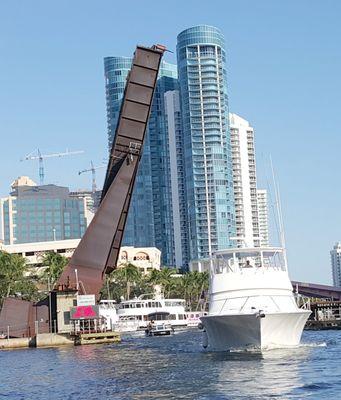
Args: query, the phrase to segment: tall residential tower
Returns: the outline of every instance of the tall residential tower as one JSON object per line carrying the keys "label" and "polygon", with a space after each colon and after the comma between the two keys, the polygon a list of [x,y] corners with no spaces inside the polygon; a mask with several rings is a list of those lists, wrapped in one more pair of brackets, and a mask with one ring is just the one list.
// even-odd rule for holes
{"label": "tall residential tower", "polygon": [[263,189],[257,189],[257,196],[258,218],[259,229],[260,245],[263,246],[269,246],[269,228],[268,205],[268,201],[267,190]]}
{"label": "tall residential tower", "polygon": [[232,168],[230,138],[228,122],[228,110],[225,45],[223,36],[217,28],[210,26],[202,25],[186,29],[177,36],[177,54],[183,126],[185,166],[189,232],[190,254],[191,259],[202,259],[210,257],[214,251],[226,248],[234,244],[230,238],[235,236],[235,215],[233,193]]}
{"label": "tall residential tower", "polygon": [[260,246],[257,199],[256,176],[255,147],[254,149],[254,132],[248,121],[235,114],[230,113],[230,126],[232,153],[232,160],[236,217],[237,245],[241,247],[248,246]]}
{"label": "tall residential tower", "polygon": [[332,268],[333,281],[333,285],[339,287],[341,287],[341,242],[337,242],[334,246],[332,250],[330,251]]}

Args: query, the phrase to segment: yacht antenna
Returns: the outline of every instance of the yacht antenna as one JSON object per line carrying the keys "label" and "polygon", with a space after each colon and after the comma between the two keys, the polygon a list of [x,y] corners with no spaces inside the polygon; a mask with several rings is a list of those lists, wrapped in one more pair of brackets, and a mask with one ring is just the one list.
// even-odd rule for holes
{"label": "yacht antenna", "polygon": [[283,220],[281,203],[279,187],[278,182],[276,181],[271,154],[270,157],[270,162],[272,174],[274,189],[276,205],[280,234],[280,238],[281,246],[283,249],[284,260],[287,268],[286,244],[285,242],[284,225]]}
{"label": "yacht antenna", "polygon": [[[278,219],[276,215],[276,211],[275,208],[277,209],[273,195],[272,190],[273,190],[272,186],[273,186],[270,181],[270,176],[268,172],[269,171],[268,164],[268,159],[267,157],[265,162],[265,158],[264,154],[262,154],[262,158],[264,165],[265,175],[266,181],[266,185],[269,198],[269,215],[271,211],[271,219],[273,222],[273,228],[277,235],[280,244],[281,240],[280,233],[280,229],[278,225]],[[275,236],[271,239],[274,240]]]}

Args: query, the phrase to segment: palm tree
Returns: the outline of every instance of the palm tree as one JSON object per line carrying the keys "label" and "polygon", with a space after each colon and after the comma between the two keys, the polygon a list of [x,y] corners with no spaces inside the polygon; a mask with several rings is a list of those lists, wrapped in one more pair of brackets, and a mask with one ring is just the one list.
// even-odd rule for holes
{"label": "palm tree", "polygon": [[181,292],[180,296],[185,298],[187,307],[191,309],[197,308],[200,303],[202,294],[203,292],[207,291],[209,282],[209,274],[206,272],[202,273],[196,271],[192,272],[188,272],[182,275],[180,288]]}
{"label": "palm tree", "polygon": [[181,283],[182,288],[183,296],[186,301],[187,307],[189,307],[190,309],[191,303],[191,297],[193,282],[192,276],[190,272],[188,272],[182,276]]}
{"label": "palm tree", "polygon": [[149,274],[148,278],[147,278],[149,283],[152,285],[158,285],[160,284],[161,276],[161,271],[156,269],[152,269]]}
{"label": "palm tree", "polygon": [[[207,291],[209,287],[209,273],[207,271],[200,273],[198,272],[196,277],[197,291],[197,309],[199,305],[201,301],[201,300],[205,299],[205,294]],[[201,302],[202,306],[204,305]]]}
{"label": "palm tree", "polygon": [[115,270],[112,275],[114,282],[118,284],[124,284],[126,288],[126,299],[129,300],[130,298],[131,290],[131,286],[140,282],[141,281],[141,277],[142,275],[140,269],[131,263],[130,264],[129,262],[122,267],[121,267]]}
{"label": "palm tree", "polygon": [[168,297],[171,290],[176,286],[176,282],[174,276],[174,275],[177,271],[173,268],[172,268],[165,267],[160,270],[152,270],[149,277],[149,282],[153,285],[159,285],[162,287],[165,297]]}
{"label": "palm tree", "polygon": [[44,271],[41,276],[42,280],[47,283],[48,290],[51,290],[63,271],[68,262],[68,259],[60,254],[52,251],[48,251],[44,256],[42,262],[42,266],[48,267]]}

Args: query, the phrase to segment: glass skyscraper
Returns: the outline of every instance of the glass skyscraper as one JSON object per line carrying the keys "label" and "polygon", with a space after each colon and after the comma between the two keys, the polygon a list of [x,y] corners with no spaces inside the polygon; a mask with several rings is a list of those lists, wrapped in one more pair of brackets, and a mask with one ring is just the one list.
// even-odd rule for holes
{"label": "glass skyscraper", "polygon": [[234,244],[230,238],[235,236],[235,211],[234,207],[231,150],[228,120],[228,108],[225,47],[224,38],[220,31],[214,27],[204,25],[193,27],[185,30],[178,35],[177,42],[177,52],[179,83],[180,87],[184,141],[185,170],[187,186],[186,190],[188,211],[190,260],[209,258],[214,251],[229,247]]}
{"label": "glass skyscraper", "polygon": [[[177,256],[177,244],[174,237],[174,219],[178,220],[176,213],[179,207],[174,207],[174,201],[180,201],[178,197],[176,200],[172,194],[172,182],[168,127],[165,109],[165,93],[178,89],[177,72],[176,65],[162,62],[157,85],[155,93],[141,160],[136,180],[122,245],[142,247],[153,246],[161,249],[163,265],[180,267],[187,263],[185,255],[180,262]],[[126,78],[130,68],[132,59],[124,57],[105,57],[104,62],[106,85],[106,97],[109,147],[114,137],[124,90]]]}

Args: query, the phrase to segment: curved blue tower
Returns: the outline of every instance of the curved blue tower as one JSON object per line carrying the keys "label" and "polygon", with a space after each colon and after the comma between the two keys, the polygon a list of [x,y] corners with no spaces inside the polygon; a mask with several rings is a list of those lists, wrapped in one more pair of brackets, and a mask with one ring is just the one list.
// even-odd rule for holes
{"label": "curved blue tower", "polygon": [[228,107],[225,42],[222,33],[215,27],[204,25],[200,25],[185,30],[177,36],[177,55],[185,149],[185,164],[187,184],[187,196],[189,216],[190,259],[210,258],[214,251],[230,247],[233,243],[230,238],[235,236],[235,213],[234,206],[230,139],[228,121]]}

